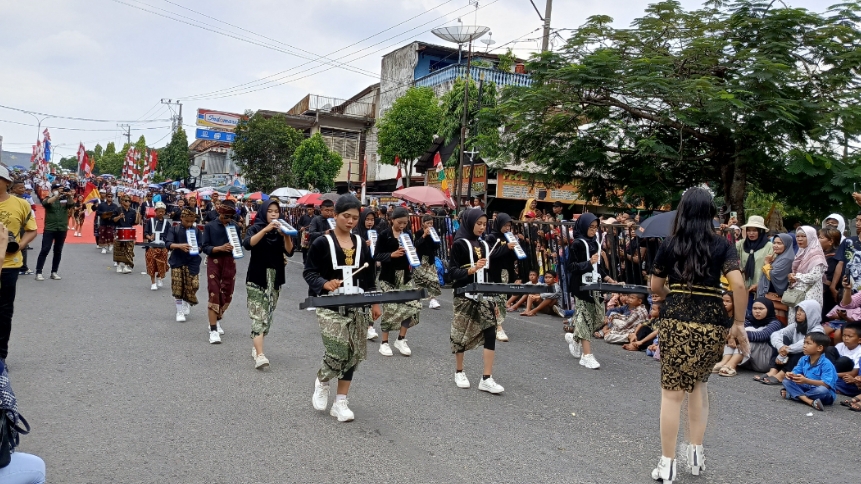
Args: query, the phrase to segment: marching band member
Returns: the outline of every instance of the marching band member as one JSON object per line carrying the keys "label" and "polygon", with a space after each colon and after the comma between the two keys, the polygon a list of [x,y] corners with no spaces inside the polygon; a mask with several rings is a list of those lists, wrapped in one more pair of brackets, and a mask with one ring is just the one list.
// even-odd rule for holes
{"label": "marching band member", "polygon": [[199,287],[199,277],[201,258],[199,254],[195,255],[190,254],[193,248],[189,243],[187,235],[187,230],[193,230],[197,241],[201,241],[203,236],[196,226],[196,214],[191,208],[185,208],[181,215],[181,224],[169,229],[165,238],[166,248],[171,251],[169,262],[171,270],[171,287],[177,310],[176,317],[176,322],[184,322],[190,311],[191,306],[197,305],[198,301],[196,294]]}
{"label": "marching band member", "polygon": [[[505,213],[499,213],[495,222],[494,233],[487,238],[488,244],[491,248],[490,258],[491,262],[488,272],[490,282],[497,283],[520,283],[520,279],[516,275],[515,266],[518,260],[514,250],[518,242],[508,243],[504,234],[511,230],[511,217]],[[497,317],[496,336],[497,340],[505,342],[510,341],[502,327],[507,311],[505,310],[507,299],[507,294],[499,294]]]}
{"label": "marching band member", "polygon": [[[495,356],[497,299],[479,297],[475,299],[456,295],[453,302],[454,314],[450,336],[452,351],[455,355],[456,365],[455,383],[460,388],[470,388],[470,383],[463,370],[464,352],[483,344],[484,373],[478,390],[496,394],[504,392],[504,388],[495,382],[491,375]],[[486,231],[487,217],[481,210],[465,210],[462,215],[461,225],[455,234],[450,253],[450,267],[449,271],[453,281],[452,285],[453,289],[465,286],[475,281],[475,273],[486,266],[489,249],[486,243],[480,240],[480,236]]]}
{"label": "marching band member", "polygon": [[[404,207],[397,207],[391,214],[391,227],[379,234],[375,249],[374,260],[380,262],[380,271],[378,281],[378,288],[384,292],[415,289],[411,274],[411,267],[405,254],[405,248],[401,246],[398,239],[406,227],[409,221],[409,213]],[[385,356],[392,356],[392,351],[388,342],[390,331],[400,331],[394,346],[403,356],[411,356],[411,350],[407,344],[406,335],[408,329],[418,324],[421,307],[421,301],[417,300],[404,303],[391,303],[383,304],[383,311],[381,323],[381,344],[378,352]]]}
{"label": "marching band member", "polygon": [[227,200],[218,205],[219,218],[206,224],[203,235],[201,248],[206,255],[207,283],[209,296],[208,303],[208,314],[210,326],[209,338],[210,344],[219,344],[221,340],[220,335],[225,334],[219,322],[231,303],[235,284],[236,266],[232,253],[233,247],[229,241],[226,227],[231,224],[235,215],[235,207],[233,202]]}
{"label": "marching band member", "polygon": [[[367,247],[371,247],[372,243],[367,232],[370,230],[374,230],[376,219],[373,209],[368,208],[361,212],[358,224],[353,230],[353,233],[359,235],[362,239]],[[372,319],[368,328],[367,340],[375,340],[379,336],[374,328],[374,322]],[[376,271],[376,267],[373,267],[374,271]],[[376,261],[373,265],[377,265]]]}
{"label": "marching band member", "polygon": [[[166,247],[146,247],[145,254],[146,270],[151,279],[151,290],[156,290],[163,285],[163,280],[166,276],[168,265],[168,251]],[[144,240],[147,242],[154,242],[158,233],[158,240],[164,242],[166,233],[171,224],[165,219],[166,209],[166,205],[160,201],[155,204],[155,217],[149,219],[144,222]]]}
{"label": "marching band member", "polygon": [[[135,241],[121,241],[115,239],[113,247],[113,259],[117,264],[117,273],[130,274],[134,265],[134,249]],[[111,219],[116,227],[129,228],[139,224],[140,214],[131,207],[131,198],[127,195],[122,195],[120,200],[121,205],[116,216]]]}
{"label": "marching band member", "polygon": [[303,264],[307,257],[307,253],[310,247],[310,235],[308,231],[315,216],[314,208],[314,204],[308,204],[305,206],[306,212],[298,219],[298,227],[296,227],[300,232],[299,238],[303,257]]}
{"label": "marching band member", "polygon": [[[328,404],[329,380],[338,379],[336,398],[329,414],[341,421],[351,421],[355,416],[348,406],[347,396],[353,375],[359,363],[366,358],[367,347],[366,330],[369,318],[366,307],[351,307],[338,311],[322,308],[316,310],[325,352],[321,367],[318,371],[312,400],[313,408],[324,412]],[[320,295],[336,290],[342,284],[343,273],[341,269],[336,269],[334,262],[339,266],[360,265],[363,261],[372,264],[369,247],[361,243],[361,239],[350,232],[359,220],[360,203],[353,195],[343,195],[335,206],[336,227],[333,233],[317,238],[309,249],[303,276],[313,294]],[[355,284],[367,291],[375,289],[373,270],[364,270],[354,276]],[[374,304],[371,309],[371,320],[378,318],[381,313],[380,304]]]}
{"label": "marching band member", "polygon": [[263,369],[269,366],[269,361],[264,354],[263,347],[264,338],[269,332],[280,291],[286,280],[285,273],[286,260],[283,256],[292,257],[294,252],[293,237],[283,234],[278,220],[280,216],[280,208],[277,199],[272,198],[262,204],[258,211],[254,224],[249,227],[242,246],[251,253],[246,279],[247,305],[251,322],[251,336],[253,343],[252,356],[255,361],[255,368]]}
{"label": "marching band member", "polygon": [[[313,218],[307,231],[309,247],[315,242],[315,240],[323,235],[329,234],[332,232],[329,224],[328,219],[335,216],[334,203],[330,200],[324,200],[321,204],[321,213]],[[308,296],[313,296],[312,290],[309,288]],[[310,307],[306,310],[311,311],[316,309]]]}
{"label": "marching band member", "polygon": [[107,192],[104,197],[104,201],[98,205],[97,212],[97,217],[99,220],[98,243],[102,249],[101,253],[106,254],[108,250],[113,250],[114,235],[115,229],[114,217],[116,217],[119,211],[119,207],[113,202],[113,193]]}
{"label": "marching band member", "polygon": [[418,255],[421,261],[421,266],[415,269],[413,276],[415,283],[418,287],[426,289],[430,298],[429,305],[429,309],[439,309],[440,305],[436,298],[441,295],[441,288],[435,262],[437,251],[440,243],[434,241],[430,235],[430,230],[433,226],[433,217],[425,214],[422,218],[422,230],[416,233],[414,244]]}

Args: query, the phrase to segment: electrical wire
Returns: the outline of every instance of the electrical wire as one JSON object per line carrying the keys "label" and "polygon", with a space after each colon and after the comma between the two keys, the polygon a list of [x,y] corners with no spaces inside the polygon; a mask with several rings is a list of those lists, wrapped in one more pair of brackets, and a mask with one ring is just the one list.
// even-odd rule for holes
{"label": "electrical wire", "polygon": [[[78,128],[67,127],[51,126],[42,126],[46,129],[55,130],[81,131],[98,132],[111,132],[115,129],[100,129]],[[38,126],[31,123],[22,122],[0,119],[0,123],[1,122],[31,127]],[[170,126],[160,126],[158,127],[150,127],[136,128],[139,130],[148,130],[170,128]]]}
{"label": "electrical wire", "polygon": [[60,115],[55,115],[46,113],[27,110],[4,105],[0,105],[0,108],[41,116],[46,116],[50,118],[92,122],[117,123],[137,123],[162,122],[171,121],[171,119],[151,119],[143,121],[131,120],[110,120],[86,118],[64,116]]}

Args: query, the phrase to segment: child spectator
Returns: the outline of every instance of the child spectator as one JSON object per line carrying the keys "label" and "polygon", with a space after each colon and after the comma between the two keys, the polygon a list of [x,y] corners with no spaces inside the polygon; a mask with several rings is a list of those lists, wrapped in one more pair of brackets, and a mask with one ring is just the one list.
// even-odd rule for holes
{"label": "child spectator", "polygon": [[[773,350],[770,344],[770,338],[773,333],[782,329],[782,323],[777,319],[773,302],[764,297],[755,300],[752,306],[751,314],[744,323],[750,345],[751,355],[744,355],[739,352],[736,346],[737,342],[730,340],[725,348],[724,357],[721,362],[716,365],[714,371],[725,377],[736,377],[738,365],[745,365],[752,366],[755,371],[768,371],[773,355]],[[750,362],[751,357],[756,361]]]}
{"label": "child spectator", "polygon": [[786,378],[783,382],[784,389],[781,390],[781,396],[786,399],[798,400],[820,411],[824,411],[824,405],[832,405],[836,397],[835,388],[837,381],[837,372],[831,361],[823,356],[826,347],[830,345],[830,338],[822,332],[811,332],[803,339],[803,356],[791,372],[786,374]]}
{"label": "child spectator", "polygon": [[848,276],[844,276],[842,279],[843,292],[839,303],[827,314],[828,322],[823,325],[824,332],[831,337],[833,341],[842,341],[842,327],[848,322],[856,322],[861,321],[861,292],[852,293],[852,286]]}
{"label": "child spectator", "polygon": [[634,293],[628,295],[627,300],[628,314],[624,315],[617,313],[611,314],[608,318],[608,331],[604,337],[605,341],[612,344],[620,344],[629,342],[629,335],[635,334],[636,329],[638,325],[646,320],[648,316],[647,310],[643,303],[645,296],[642,294]]}
{"label": "child spectator", "polygon": [[606,305],[606,315],[604,319],[604,324],[600,330],[595,332],[593,335],[596,339],[603,339],[610,329],[610,319],[615,315],[619,315],[626,318],[630,312],[628,305],[628,294],[620,293],[613,293]]}
{"label": "child spectator", "polygon": [[522,312],[520,316],[534,316],[539,312],[544,312],[548,314],[553,314],[552,306],[560,304],[562,295],[561,290],[556,280],[556,271],[549,270],[544,273],[544,283],[551,287],[551,292],[545,293],[528,295],[527,302],[526,311]]}
{"label": "child spectator", "polygon": [[[529,295],[517,296],[519,295],[515,295],[508,299],[506,309],[509,313],[515,311],[522,305],[526,302]],[[538,272],[535,270],[530,270],[528,276],[529,280],[524,285],[534,285],[538,283]]]}
{"label": "child spectator", "polygon": [[623,349],[630,351],[644,351],[652,342],[656,340],[658,333],[657,329],[654,329],[651,323],[660,316],[660,303],[653,302],[649,314],[649,320],[643,322],[637,325],[632,333],[628,335],[628,344],[623,345]]}
{"label": "child spectator", "polygon": [[[859,375],[859,359],[861,359],[861,323],[849,323],[844,328],[842,334],[842,342],[827,350],[826,354],[835,366],[838,378],[835,390],[839,393],[855,398],[861,391],[854,380]],[[849,403],[841,402],[846,407],[853,403],[858,404],[860,399],[853,398]],[[861,411],[860,405],[857,411]]]}
{"label": "child spectator", "polygon": [[795,307],[795,323],[791,323],[782,329],[773,333],[770,338],[771,344],[777,352],[771,367],[767,373],[753,379],[767,385],[779,385],[783,380],[784,372],[795,367],[803,355],[804,341],[806,336],[811,333],[824,333],[820,324],[821,310],[819,303],[813,300],[804,300]]}

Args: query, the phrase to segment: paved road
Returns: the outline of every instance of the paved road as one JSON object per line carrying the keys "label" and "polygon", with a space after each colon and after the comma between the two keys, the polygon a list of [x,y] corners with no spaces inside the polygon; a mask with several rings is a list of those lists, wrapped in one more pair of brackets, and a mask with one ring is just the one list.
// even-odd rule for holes
{"label": "paved road", "polygon": [[[221,345],[208,345],[204,314],[198,306],[187,323],[174,322],[174,306],[168,290],[151,292],[146,276],[115,274],[109,258],[88,245],[67,246],[59,281],[20,280],[8,365],[21,410],[34,428],[23,440],[21,450],[41,455],[48,464],[49,483],[285,483],[289,482],[416,483],[498,482],[503,483],[645,483],[658,455],[658,364],[643,354],[632,354],[601,342],[595,345],[600,371],[585,370],[568,354],[558,317],[511,318],[505,326],[512,342],[498,345],[495,379],[507,389],[501,397],[477,392],[481,351],[467,352],[466,369],[474,388],[462,391],[453,384],[453,358],[449,353],[450,293],[443,297],[443,309],[423,311],[421,324],[408,333],[414,356],[384,358],[370,344],[368,360],[359,367],[350,399],[357,420],[345,424],[311,408],[310,396],[323,349],[313,314],[296,308],[306,292],[299,263],[288,264],[288,280],[265,351],[273,366],[265,373],[253,369],[244,289],[240,284],[223,326],[227,332]],[[746,372],[735,378],[712,378],[712,420],[706,442],[708,470],[701,478],[681,477],[684,483],[847,482],[858,480],[850,460],[861,452],[858,436],[861,416],[838,406],[808,417],[808,407],[778,400],[777,389],[753,383]],[[244,279],[244,261],[238,279]]]}

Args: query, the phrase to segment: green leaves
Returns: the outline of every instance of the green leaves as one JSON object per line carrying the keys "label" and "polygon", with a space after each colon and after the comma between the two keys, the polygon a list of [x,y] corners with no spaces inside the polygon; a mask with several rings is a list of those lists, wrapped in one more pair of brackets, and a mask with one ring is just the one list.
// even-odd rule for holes
{"label": "green leaves", "polygon": [[235,160],[252,189],[268,193],[279,187],[295,185],[295,178],[292,169],[292,156],[304,137],[302,133],[288,125],[283,115],[266,118],[262,115],[246,112],[246,117],[241,119],[235,130],[236,137],[233,147]]}
{"label": "green leaves", "polygon": [[316,187],[322,193],[331,191],[335,186],[334,178],[339,174],[343,164],[342,157],[328,148],[321,135],[317,133],[301,142],[293,155],[292,169],[297,185],[302,188]]}
{"label": "green leaves", "polygon": [[170,142],[163,148],[159,150],[159,157],[157,171],[164,179],[179,180],[183,179],[189,176],[190,155],[187,134],[180,126],[172,135]]}
{"label": "green leaves", "polygon": [[382,117],[377,123],[378,131],[378,154],[382,163],[394,165],[396,156],[405,163],[420,157],[432,143],[440,121],[441,112],[436,98],[432,89],[414,87],[407,90],[403,96],[397,99],[393,105]]}

